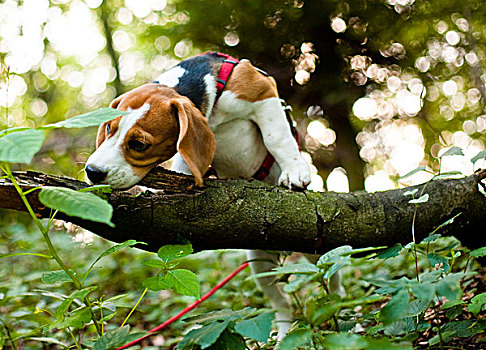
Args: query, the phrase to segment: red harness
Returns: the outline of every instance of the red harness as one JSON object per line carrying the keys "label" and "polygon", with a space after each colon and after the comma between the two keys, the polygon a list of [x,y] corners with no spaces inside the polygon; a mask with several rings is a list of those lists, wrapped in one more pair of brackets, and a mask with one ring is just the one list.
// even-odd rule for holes
{"label": "red harness", "polygon": [[[232,72],[234,68],[239,62],[239,60],[229,55],[221,53],[215,52],[206,52],[200,55],[205,55],[209,54],[214,55],[225,58],[217,78],[217,92],[215,101],[214,105],[221,95]],[[265,158],[260,167],[252,177],[255,179],[262,181],[268,176],[272,167],[275,162],[275,158],[268,152]],[[291,128],[292,134],[296,140],[299,145],[297,130],[294,128],[292,120],[287,110],[285,110]],[[300,144],[299,147],[300,150]]]}

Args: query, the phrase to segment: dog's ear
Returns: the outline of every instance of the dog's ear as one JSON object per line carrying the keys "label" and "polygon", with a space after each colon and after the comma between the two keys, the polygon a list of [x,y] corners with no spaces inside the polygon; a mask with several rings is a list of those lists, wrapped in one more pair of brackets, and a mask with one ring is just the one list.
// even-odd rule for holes
{"label": "dog's ear", "polygon": [[216,144],[214,135],[210,129],[208,121],[194,105],[187,98],[175,98],[170,101],[171,106],[179,121],[179,135],[177,143],[177,149],[190,169],[198,186],[203,186],[203,176],[209,167],[212,161],[215,152]]}
{"label": "dog's ear", "polygon": [[109,107],[115,109],[117,108],[123,97],[123,95],[121,95],[115,99],[111,102]]}
{"label": "dog's ear", "polygon": [[99,148],[100,146],[104,141],[106,137],[106,124],[107,124],[106,122],[102,124],[99,127],[97,135],[96,144],[96,148]]}

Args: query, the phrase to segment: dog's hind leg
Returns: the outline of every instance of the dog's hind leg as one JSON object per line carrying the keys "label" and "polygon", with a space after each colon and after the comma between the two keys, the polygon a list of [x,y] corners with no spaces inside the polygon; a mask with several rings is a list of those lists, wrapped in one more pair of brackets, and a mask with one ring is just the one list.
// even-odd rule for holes
{"label": "dog's hind leg", "polygon": [[[284,338],[293,321],[292,308],[288,295],[284,293],[276,283],[275,285],[275,277],[273,276],[255,278],[258,286],[269,300],[272,306],[276,311],[275,319],[277,324],[278,330],[277,340],[280,340]],[[250,262],[250,266],[253,274],[256,274],[269,271],[276,266],[276,255],[260,250],[247,251],[247,257]]]}

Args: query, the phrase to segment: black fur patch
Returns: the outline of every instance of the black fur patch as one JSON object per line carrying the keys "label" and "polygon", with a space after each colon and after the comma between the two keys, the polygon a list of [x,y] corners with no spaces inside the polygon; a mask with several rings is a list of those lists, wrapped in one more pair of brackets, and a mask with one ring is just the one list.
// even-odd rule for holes
{"label": "black fur patch", "polygon": [[215,65],[220,66],[225,59],[212,54],[206,54],[204,55],[196,56],[183,61],[176,65],[186,70],[179,80],[179,84],[173,87],[180,94],[189,98],[199,110],[203,111],[207,103],[205,76],[209,74],[213,75]]}

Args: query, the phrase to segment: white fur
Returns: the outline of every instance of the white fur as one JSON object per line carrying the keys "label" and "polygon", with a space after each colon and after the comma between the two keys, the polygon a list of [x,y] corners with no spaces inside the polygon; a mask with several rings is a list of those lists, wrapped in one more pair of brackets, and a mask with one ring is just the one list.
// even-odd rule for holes
{"label": "white fur", "polygon": [[210,74],[208,74],[203,78],[205,83],[206,89],[206,93],[208,97],[208,104],[205,117],[209,120],[211,115],[213,111],[214,104],[216,97],[217,93],[217,89],[214,77]]}
{"label": "white fur", "polygon": [[141,178],[134,175],[132,167],[124,158],[122,149],[123,143],[128,132],[139,119],[143,117],[150,108],[150,104],[144,104],[141,108],[132,111],[121,118],[118,128],[115,134],[105,140],[100,146],[87,160],[86,165],[90,165],[108,174],[104,182],[109,183],[114,188],[127,188],[136,184]]}
{"label": "white fur", "polygon": [[179,66],[176,66],[166,71],[157,77],[156,81],[157,81],[161,84],[171,87],[178,85],[180,79],[184,74],[186,71],[185,69]]}

